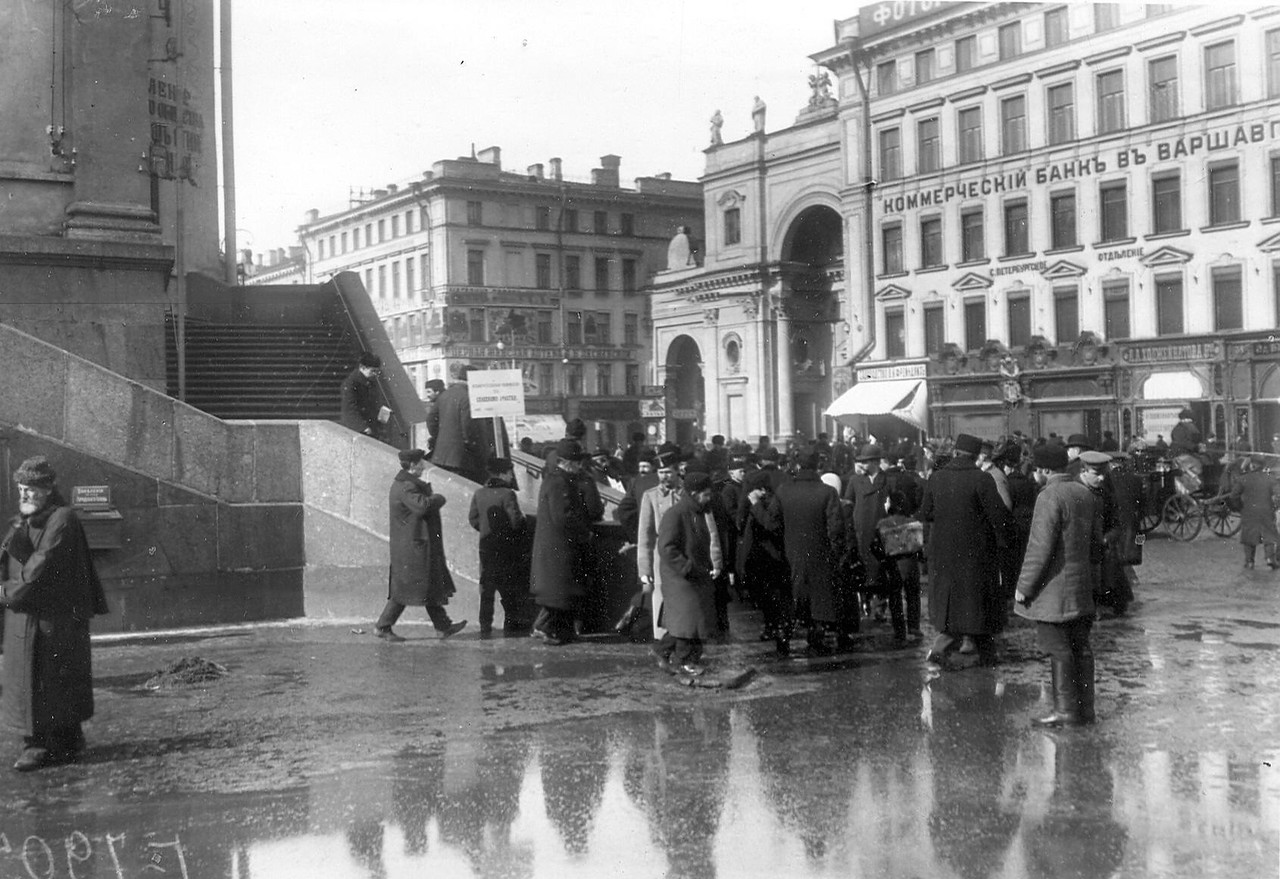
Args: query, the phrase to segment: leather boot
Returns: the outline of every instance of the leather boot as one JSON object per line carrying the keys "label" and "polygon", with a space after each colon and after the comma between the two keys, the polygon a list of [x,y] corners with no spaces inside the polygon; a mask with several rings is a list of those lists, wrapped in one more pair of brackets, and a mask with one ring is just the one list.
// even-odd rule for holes
{"label": "leather boot", "polygon": [[642,612],[642,607],[633,605],[629,607],[617,622],[614,627],[615,632],[619,634],[628,634],[639,617]]}
{"label": "leather boot", "polygon": [[1077,665],[1077,691],[1079,707],[1079,717],[1081,722],[1087,724],[1095,722],[1096,718],[1094,706],[1095,680],[1094,682],[1095,665],[1094,656],[1090,654],[1079,659]]}
{"label": "leather boot", "polygon": [[1072,662],[1053,659],[1051,663],[1051,675],[1054,703],[1054,711],[1045,717],[1033,719],[1032,724],[1047,727],[1074,726],[1081,724],[1079,712],[1079,701],[1077,693],[1076,676],[1077,670]]}
{"label": "leather boot", "polygon": [[1255,565],[1256,550],[1256,546],[1247,544],[1243,546],[1244,558],[1244,569],[1253,569]]}

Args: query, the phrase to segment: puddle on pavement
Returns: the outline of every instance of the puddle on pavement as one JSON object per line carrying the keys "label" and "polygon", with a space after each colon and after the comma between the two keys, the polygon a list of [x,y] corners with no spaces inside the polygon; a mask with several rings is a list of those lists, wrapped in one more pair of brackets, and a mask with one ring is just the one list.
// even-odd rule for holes
{"label": "puddle on pavement", "polygon": [[[32,776],[10,779],[27,792],[0,806],[0,875],[114,877],[156,872],[189,877],[408,877],[412,876],[559,877],[640,876],[810,877],[836,875],[994,876],[1053,875],[1066,863],[1079,875],[1262,875],[1277,862],[1280,778],[1280,750],[1254,755],[1153,749],[1097,729],[1028,735],[1027,719],[1044,706],[1041,683],[1015,683],[982,671],[922,677],[919,669],[885,667],[880,674],[845,677],[840,686],[787,697],[656,705],[654,710],[524,728],[445,734],[440,742],[310,778],[297,788],[254,794],[121,796],[108,785],[76,783],[43,786]],[[211,737],[135,745],[168,754],[222,745]],[[88,759],[105,763],[146,755],[92,748]]]}

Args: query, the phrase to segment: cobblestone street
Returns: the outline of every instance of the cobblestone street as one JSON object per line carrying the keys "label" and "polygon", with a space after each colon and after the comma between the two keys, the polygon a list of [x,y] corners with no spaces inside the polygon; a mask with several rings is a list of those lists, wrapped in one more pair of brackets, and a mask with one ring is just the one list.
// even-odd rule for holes
{"label": "cobblestone street", "polygon": [[[581,876],[1260,877],[1280,875],[1280,711],[1274,684],[1280,664],[1280,573],[1241,570],[1238,543],[1208,536],[1183,545],[1157,535],[1148,544],[1136,603],[1127,618],[1103,620],[1096,629],[1099,725],[1049,734],[1028,724],[1045,707],[1047,670],[1028,627],[1016,622],[1003,640],[1001,666],[941,672],[923,663],[923,649],[891,651],[888,628],[871,625],[857,653],[827,658],[775,661],[755,638],[754,614],[735,615],[735,642],[710,648],[709,660],[725,674],[752,667],[757,674],[739,690],[688,689],[652,669],[644,647],[602,638],[556,649],[524,639],[482,641],[471,632],[440,642],[426,625],[405,625],[406,643],[392,646],[372,639],[369,622],[283,625],[98,641],[95,645],[97,716],[87,727],[89,749],[82,763],[5,778],[0,827],[0,877],[212,877]],[[195,687],[148,691],[141,686],[158,668],[193,655],[227,666],[227,677]]]}

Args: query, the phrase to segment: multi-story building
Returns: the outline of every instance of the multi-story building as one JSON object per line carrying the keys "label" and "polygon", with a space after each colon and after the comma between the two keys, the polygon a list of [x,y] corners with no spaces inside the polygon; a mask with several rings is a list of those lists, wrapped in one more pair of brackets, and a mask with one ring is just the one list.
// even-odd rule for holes
{"label": "multi-story building", "polygon": [[642,426],[639,409],[643,386],[650,380],[648,359],[650,324],[647,298],[640,294],[654,272],[665,267],[667,245],[679,227],[689,227],[696,240],[702,237],[701,186],[665,175],[636,178],[633,189],[620,186],[618,156],[604,156],[588,183],[565,178],[560,158],[518,173],[502,169],[500,150],[495,146],[472,157],[437,162],[422,178],[404,186],[390,186],[338,213],[322,217],[313,210],[301,230],[308,282],[348,270],[359,275],[401,359],[420,389],[431,378],[447,379],[450,363],[464,362],[485,368],[519,367],[524,373],[527,411],[587,421],[592,441],[611,445]]}
{"label": "multi-story building", "polygon": [[1280,428],[1280,163],[1280,9],[1160,4],[883,4],[837,24],[838,44],[813,57],[839,75],[845,155],[870,159],[871,210],[847,188],[843,205],[846,223],[869,229],[870,248],[847,249],[847,276],[868,279],[873,293],[874,348],[857,377],[926,384],[934,433],[996,435],[1012,431],[1167,436],[1179,409],[1190,403],[1207,435],[1264,443]]}

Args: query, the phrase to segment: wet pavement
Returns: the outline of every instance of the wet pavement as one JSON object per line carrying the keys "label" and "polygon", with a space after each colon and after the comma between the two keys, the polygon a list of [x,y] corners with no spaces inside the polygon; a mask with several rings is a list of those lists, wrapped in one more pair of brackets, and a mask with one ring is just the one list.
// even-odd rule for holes
{"label": "wet pavement", "polygon": [[[395,646],[372,639],[370,623],[271,626],[94,643],[97,717],[85,727],[90,745],[82,762],[27,775],[0,773],[0,879],[12,877],[556,877],[1274,877],[1280,872],[1280,573],[1239,570],[1239,544],[1208,536],[1186,545],[1153,538],[1131,615],[1096,626],[1098,726],[1048,733],[1028,725],[1047,706],[1046,671],[1029,628],[1017,622],[1003,639],[1000,667],[941,671],[922,662],[923,649],[890,650],[888,629],[872,624],[857,652],[831,658],[776,660],[756,641],[753,615],[735,615],[735,642],[710,648],[709,659],[727,675],[753,666],[758,673],[737,690],[688,689],[653,668],[644,647],[601,638],[557,649],[522,639],[481,640],[472,632],[441,642],[425,624],[399,627],[410,640]],[[171,662],[195,655],[227,667],[227,677],[191,687],[147,690],[146,680]]]}

